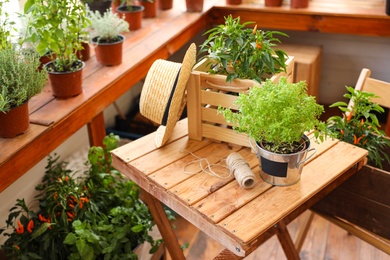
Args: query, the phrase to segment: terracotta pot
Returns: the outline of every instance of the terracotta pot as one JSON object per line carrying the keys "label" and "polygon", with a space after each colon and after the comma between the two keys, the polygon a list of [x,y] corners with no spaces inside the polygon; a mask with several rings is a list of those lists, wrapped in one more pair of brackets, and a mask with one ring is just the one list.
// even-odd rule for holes
{"label": "terracotta pot", "polygon": [[202,0],[186,0],[186,4],[187,12],[201,12],[203,11],[203,7],[204,1]]}
{"label": "terracotta pot", "polygon": [[[79,70],[70,72],[54,72],[48,71],[49,79],[53,93],[54,97],[61,99],[65,99],[73,97],[79,95],[82,91],[82,71],[85,66],[85,63],[81,61],[82,62],[82,66]],[[53,62],[48,62],[45,66],[49,66]]]}
{"label": "terracotta pot", "polygon": [[77,58],[83,61],[87,61],[90,57],[90,47],[88,42],[82,42],[82,46],[83,48],[82,50],[77,52]]}
{"label": "terracotta pot", "polygon": [[173,0],[156,0],[157,2],[158,8],[161,10],[167,10],[172,9],[173,5]]}
{"label": "terracotta pot", "polygon": [[43,66],[49,62],[53,61],[55,59],[55,55],[53,56],[52,56],[49,54],[45,55],[40,57],[40,67],[39,65],[38,70],[42,70]]}
{"label": "terracotta pot", "polygon": [[278,7],[282,5],[283,0],[265,0],[265,6],[270,7]]}
{"label": "terracotta pot", "polygon": [[12,108],[7,113],[0,112],[0,138],[12,138],[16,136],[26,132],[29,128],[29,117],[28,102],[26,102],[20,106]]}
{"label": "terracotta pot", "polygon": [[226,0],[226,4],[231,5],[240,5],[242,2],[242,0]]}
{"label": "terracotta pot", "polygon": [[118,65],[122,63],[122,55],[123,51],[122,48],[124,40],[124,37],[120,35],[121,39],[120,41],[112,43],[98,43],[97,40],[98,37],[94,37],[91,41],[95,49],[96,58],[98,62],[99,63],[103,65],[108,66]]}
{"label": "terracotta pot", "polygon": [[309,0],[291,0],[290,5],[291,8],[307,8],[309,4]]}
{"label": "terracotta pot", "polygon": [[128,6],[121,6],[117,7],[117,11],[120,16],[125,15],[125,19],[129,24],[129,29],[132,31],[139,29],[142,27],[142,21],[144,8],[145,7],[141,6],[132,5],[132,10],[128,10]]}
{"label": "terracotta pot", "polygon": [[139,1],[141,2],[139,3],[144,7],[143,16],[145,18],[152,18],[156,17],[157,9],[157,4],[156,0],[155,0],[152,2],[146,1],[148,0]]}

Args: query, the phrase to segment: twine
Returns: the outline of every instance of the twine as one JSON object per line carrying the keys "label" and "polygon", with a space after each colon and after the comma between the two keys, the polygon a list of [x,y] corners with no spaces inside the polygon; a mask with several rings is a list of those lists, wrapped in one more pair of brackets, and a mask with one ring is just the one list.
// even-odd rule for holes
{"label": "twine", "polygon": [[240,154],[235,152],[236,153],[231,153],[226,159],[226,163],[236,179],[239,184],[242,188],[248,189],[253,187],[255,183],[255,177],[249,165]]}
{"label": "twine", "polygon": [[[255,183],[255,177],[248,164],[240,154],[235,152],[230,154],[226,159],[219,160],[221,161],[219,162],[226,161],[226,165],[218,164],[211,164],[206,158],[202,158],[190,152],[189,153],[197,159],[190,162],[183,166],[183,172],[190,175],[203,173],[204,172],[212,176],[224,179],[230,178],[233,174],[239,185],[243,188],[248,189],[253,187]],[[188,171],[186,170],[189,166],[195,164],[199,164],[199,171]],[[224,170],[228,170],[228,173],[217,172],[212,169],[217,167],[223,168]]]}

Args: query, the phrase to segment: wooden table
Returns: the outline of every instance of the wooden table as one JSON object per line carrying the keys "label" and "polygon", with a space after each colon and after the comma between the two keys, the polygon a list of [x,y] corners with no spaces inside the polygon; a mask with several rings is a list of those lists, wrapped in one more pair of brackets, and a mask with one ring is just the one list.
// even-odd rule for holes
{"label": "wooden table", "polygon": [[[185,259],[174,235],[160,202],[165,204],[197,227],[206,234],[220,243],[226,248],[217,258],[222,259],[230,258],[239,259],[248,255],[272,235],[277,234],[288,259],[299,259],[299,255],[287,230],[286,225],[339,185],[353,174],[365,164],[367,151],[337,140],[328,140],[320,144],[312,142],[312,146],[317,148],[315,156],[306,163],[303,169],[301,180],[295,185],[284,187],[278,187],[270,185],[259,178],[258,158],[249,149],[206,140],[198,141],[189,139],[187,135],[188,120],[184,119],[177,124],[173,135],[168,144],[158,149],[154,146],[154,133],[132,142],[113,151],[113,166],[139,185],[143,189],[146,203],[148,204],[169,251],[173,259]],[[256,177],[256,185],[251,189],[244,189],[240,187],[233,177],[225,179],[212,176],[206,173],[190,174],[184,172],[182,167],[190,165],[186,170],[195,172],[200,168],[192,163],[199,157],[208,159],[211,164],[217,163],[227,157],[231,152],[239,152],[249,164]]]}
{"label": "wooden table", "polygon": [[108,67],[102,66],[97,63],[92,49],[91,59],[87,61],[86,67],[83,72],[83,94],[68,100],[57,100],[52,97],[50,86],[46,87],[45,91],[31,100],[29,105],[30,109],[31,128],[27,133],[12,139],[0,139],[0,193],[25,173],[81,128],[88,125],[90,145],[100,145],[105,133],[105,129],[103,111],[134,85],[145,77],[152,63],[159,58],[165,59],[190,42],[198,33],[216,23],[221,23],[224,16],[229,14],[240,15],[243,20],[254,20],[262,27],[276,28],[282,30],[315,31],[323,33],[342,33],[359,35],[390,36],[390,17],[384,14],[384,0],[372,0],[368,1],[354,0],[312,0],[308,9],[290,9],[288,5],[289,1],[284,1],[284,6],[277,8],[265,8],[263,0],[244,0],[242,5],[226,5],[224,0],[211,0],[205,1],[204,11],[200,13],[185,13],[185,0],[174,0],[174,8],[166,11],[159,11],[156,18],[143,20],[143,27],[139,30],[130,32],[125,34],[124,53],[123,63],[119,66]]}

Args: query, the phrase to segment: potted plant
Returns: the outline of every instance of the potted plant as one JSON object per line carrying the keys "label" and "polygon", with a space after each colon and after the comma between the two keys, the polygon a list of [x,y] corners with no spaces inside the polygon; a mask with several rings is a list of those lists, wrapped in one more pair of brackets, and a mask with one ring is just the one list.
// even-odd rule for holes
{"label": "potted plant", "polygon": [[173,5],[173,0],[157,0],[158,8],[161,10],[167,10],[172,9]]}
{"label": "potted plant", "polygon": [[46,64],[46,68],[49,73],[49,78],[53,91],[54,96],[61,98],[69,98],[82,93],[82,73],[85,63],[77,58],[77,52],[82,50],[82,39],[88,37],[86,29],[88,21],[84,4],[77,0],[64,1],[48,0],[28,0],[24,7],[24,13],[31,13],[32,18],[30,22],[30,27],[35,29],[31,33],[31,41],[37,43],[36,51],[42,56],[50,49],[51,55],[55,55],[55,60]]}
{"label": "potted plant", "polygon": [[144,7],[143,16],[143,18],[152,18],[156,17],[157,11],[157,2],[154,0],[139,0],[140,4]]}
{"label": "potted plant", "polygon": [[282,5],[283,0],[265,0],[265,6],[270,7],[278,7]]}
{"label": "potted plant", "polygon": [[368,162],[361,169],[314,206],[315,210],[343,219],[355,226],[359,227],[358,233],[366,235],[366,233],[360,230],[367,230],[386,239],[390,239],[390,228],[388,224],[390,209],[389,189],[390,181],[390,140],[379,127],[380,125],[377,116],[384,112],[383,108],[372,100],[378,96],[371,92],[362,91],[346,86],[348,92],[343,96],[350,100],[353,105],[349,107],[347,103],[343,101],[337,102],[331,105],[331,107],[338,107],[342,114],[333,116],[327,120],[328,127],[336,137],[343,141],[368,150]]}
{"label": "potted plant", "polygon": [[286,70],[287,53],[274,47],[281,41],[273,35],[288,36],[283,32],[257,30],[257,25],[253,29],[246,27],[254,22],[240,23],[240,17],[234,18],[230,15],[225,18],[225,24],[217,26],[207,31],[208,38],[201,46],[200,53],[206,53],[200,60],[207,59],[208,73],[227,75],[227,83],[237,78],[255,80],[259,83],[269,76]]}
{"label": "potted plant", "polygon": [[59,157],[49,157],[46,171],[41,183],[35,189],[39,192],[36,197],[37,207],[30,207],[23,198],[17,200],[15,207],[11,208],[5,228],[0,230],[8,238],[1,247],[11,259],[138,259],[133,250],[137,245],[147,242],[152,245],[151,254],[155,251],[162,241],[153,239],[148,233],[155,224],[148,207],[139,200],[140,188],[133,182],[122,175],[112,167],[110,151],[118,146],[119,136],[110,135],[105,137],[103,141],[104,147],[92,147],[88,154],[89,168],[85,175],[76,177],[76,170],[68,169],[66,162],[60,161]]}
{"label": "potted plant", "polygon": [[111,8],[102,14],[100,12],[88,10],[88,16],[91,22],[91,30],[92,37],[91,41],[95,49],[96,59],[100,64],[109,66],[114,65],[118,65],[122,63],[122,47],[124,40],[124,36],[119,34],[122,32],[129,32],[129,26],[126,21],[118,16],[118,14],[112,12]]}
{"label": "potted plant", "polygon": [[281,77],[277,83],[267,79],[263,85],[251,88],[248,93],[241,93],[234,103],[239,106],[237,111],[227,108],[221,108],[217,111],[221,113],[228,123],[232,123],[234,130],[242,133],[246,133],[250,139],[256,142],[256,150],[259,157],[262,170],[260,174],[265,181],[275,185],[290,185],[295,183],[300,180],[300,175],[306,155],[310,147],[310,140],[304,133],[313,130],[316,138],[322,139],[323,135],[326,131],[326,124],[318,119],[324,110],[322,106],[316,103],[315,97],[309,96],[306,91],[307,87],[306,83],[303,81],[296,83],[289,83],[285,77]]}
{"label": "potted plant", "polygon": [[187,12],[201,12],[203,11],[203,7],[204,1],[202,0],[186,0],[186,8]]}
{"label": "potted plant", "polygon": [[22,50],[10,47],[12,48],[5,48],[0,50],[0,69],[1,73],[0,82],[0,137],[11,138],[25,132],[29,129],[29,117],[28,102],[31,97],[41,92],[47,81],[47,72],[45,71],[37,70],[40,64],[39,57],[33,52],[25,52]]}
{"label": "potted plant", "polygon": [[126,17],[124,19],[128,22],[130,29],[134,31],[140,29],[142,26],[142,20],[144,8],[142,5],[136,5],[134,4],[134,0],[121,0],[121,5],[116,8],[116,13],[117,11],[120,16],[122,16]]}

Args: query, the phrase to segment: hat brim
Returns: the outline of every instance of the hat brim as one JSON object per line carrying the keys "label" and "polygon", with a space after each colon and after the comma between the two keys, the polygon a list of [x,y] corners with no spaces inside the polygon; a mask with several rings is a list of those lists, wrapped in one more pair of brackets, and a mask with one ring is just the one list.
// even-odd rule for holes
{"label": "hat brim", "polygon": [[174,128],[177,122],[180,118],[184,109],[186,104],[186,100],[185,93],[187,83],[191,73],[192,69],[195,64],[196,60],[196,47],[193,42],[188,49],[183,59],[182,65],[178,79],[176,89],[173,96],[172,101],[169,108],[168,118],[167,122],[165,126],[161,125],[156,132],[155,141],[156,147],[160,147],[168,141],[172,134]]}

